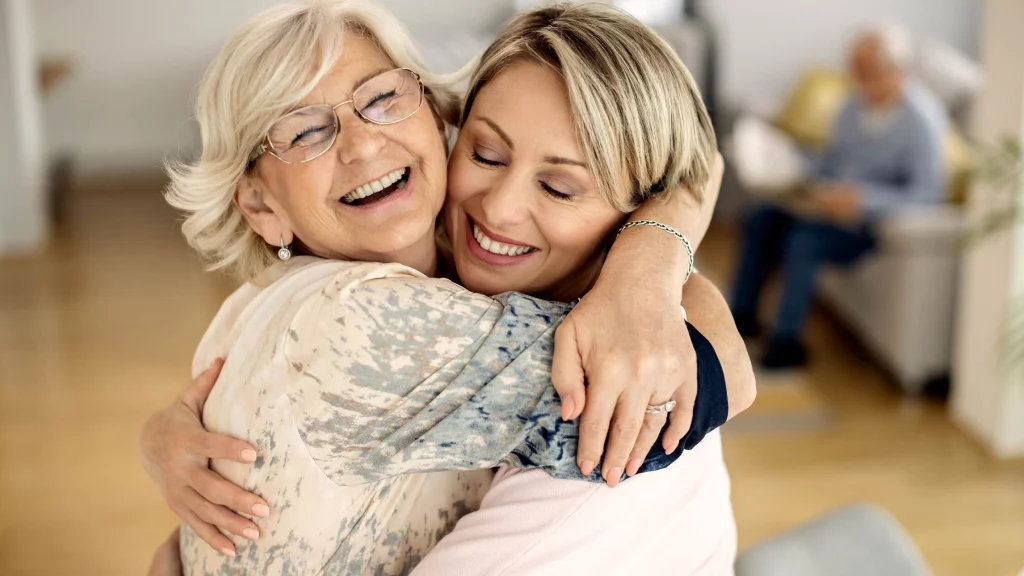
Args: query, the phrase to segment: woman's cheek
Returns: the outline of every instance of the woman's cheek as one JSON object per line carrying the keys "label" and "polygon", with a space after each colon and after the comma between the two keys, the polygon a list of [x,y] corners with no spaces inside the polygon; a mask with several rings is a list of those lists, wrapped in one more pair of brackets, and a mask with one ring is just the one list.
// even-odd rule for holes
{"label": "woman's cheek", "polygon": [[448,198],[449,202],[460,202],[472,195],[472,182],[477,179],[474,176],[474,167],[464,155],[457,149],[453,154],[449,163],[448,178]]}

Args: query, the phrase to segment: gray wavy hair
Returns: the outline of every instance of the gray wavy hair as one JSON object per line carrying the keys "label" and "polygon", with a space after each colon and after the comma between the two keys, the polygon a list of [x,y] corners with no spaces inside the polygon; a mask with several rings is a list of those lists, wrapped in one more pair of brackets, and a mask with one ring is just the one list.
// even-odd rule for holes
{"label": "gray wavy hair", "polygon": [[248,168],[250,154],[264,137],[270,125],[309,94],[332,69],[341,55],[345,34],[356,33],[374,42],[396,65],[417,71],[425,87],[426,100],[437,118],[450,127],[457,119],[460,102],[447,77],[429,73],[408,31],[390,12],[373,4],[357,0],[310,0],[285,3],[257,15],[241,26],[219,51],[204,75],[194,109],[201,133],[202,156],[194,162],[170,161],[165,166],[171,181],[165,191],[166,202],[186,215],[181,229],[188,242],[209,264],[209,269],[228,269],[244,280],[251,280],[274,261],[275,248],[267,245],[250,227],[233,201],[237,184]]}

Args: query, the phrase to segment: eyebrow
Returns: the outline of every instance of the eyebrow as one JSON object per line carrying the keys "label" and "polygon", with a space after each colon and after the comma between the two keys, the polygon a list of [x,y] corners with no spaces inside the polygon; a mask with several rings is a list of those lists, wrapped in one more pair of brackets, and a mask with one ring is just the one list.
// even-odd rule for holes
{"label": "eyebrow", "polygon": [[486,117],[479,117],[478,119],[488,125],[492,130],[498,134],[498,135],[513,152],[515,148],[511,138],[507,134],[497,123]]}
{"label": "eyebrow", "polygon": [[554,164],[560,164],[577,166],[587,168],[587,165],[583,162],[567,158],[555,156],[546,156],[542,159],[545,163]]}
{"label": "eyebrow", "polygon": [[[514,145],[511,139],[503,129],[492,120],[486,117],[479,117],[478,119],[488,125],[505,143],[510,149],[514,151]],[[543,158],[544,163],[577,166],[587,168],[587,165],[583,162],[564,157],[548,155]]]}
{"label": "eyebrow", "polygon": [[372,72],[362,77],[355,82],[352,90],[353,92],[365,83],[375,77],[385,72],[392,70],[394,68],[388,68],[384,67]]}

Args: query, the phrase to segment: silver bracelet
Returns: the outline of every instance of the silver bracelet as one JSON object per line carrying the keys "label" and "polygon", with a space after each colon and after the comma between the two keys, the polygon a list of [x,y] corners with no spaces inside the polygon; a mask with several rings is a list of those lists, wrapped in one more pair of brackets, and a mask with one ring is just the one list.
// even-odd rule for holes
{"label": "silver bracelet", "polygon": [[651,220],[638,220],[627,223],[620,228],[617,235],[632,227],[639,226],[651,226],[669,233],[681,241],[684,245],[687,251],[688,261],[688,268],[684,280],[684,285],[694,271],[694,252],[691,244],[685,236],[674,228],[659,222]]}

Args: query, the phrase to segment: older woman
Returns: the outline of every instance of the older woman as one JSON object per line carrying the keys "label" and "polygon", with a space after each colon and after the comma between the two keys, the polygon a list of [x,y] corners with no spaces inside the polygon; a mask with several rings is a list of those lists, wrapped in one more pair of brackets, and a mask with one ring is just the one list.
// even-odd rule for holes
{"label": "older woman", "polygon": [[[258,283],[244,287],[227,302],[199,348],[198,363],[230,351],[228,364],[204,411],[208,427],[255,440],[264,458],[251,468],[220,462],[215,468],[230,479],[265,493],[275,506],[257,543],[247,545],[236,567],[275,572],[284,568],[403,572],[448,529],[461,510],[472,509],[487,481],[481,474],[438,472],[505,464],[543,467],[559,477],[580,477],[573,460],[576,425],[557,421],[557,399],[547,384],[553,328],[569,308],[516,295],[494,301],[416,276],[405,267],[329,262],[302,257],[261,271]],[[379,12],[330,13],[324,6],[273,11],[236,36],[212,68],[200,100],[218,115],[199,114],[204,130],[204,159],[190,171],[177,173],[176,204],[193,212],[185,228],[195,245],[225,263],[256,271],[266,252],[253,251],[255,235],[279,247],[279,256],[288,259],[292,249],[334,259],[374,259],[406,263],[428,273],[435,267],[431,225],[439,204],[431,200],[438,173],[431,148],[444,151],[436,115],[421,112],[419,80],[408,70],[392,68],[408,50],[383,33]],[[491,192],[449,214],[449,225],[465,224],[465,235],[453,233],[452,249],[461,274],[460,251],[469,250],[482,264],[516,268],[538,283],[534,290],[575,298],[596,278],[605,240],[625,216],[621,210],[684,185],[697,190],[707,178],[713,136],[686,70],[652,90],[634,79],[626,87],[632,105],[656,116],[649,122],[609,123],[607,111],[623,111],[622,90],[596,90],[595,76],[586,77],[592,90],[582,96],[600,117],[590,125],[620,144],[609,153],[590,139],[577,144],[567,106],[546,116],[557,154],[544,154],[513,171],[512,161],[472,152],[478,166],[517,177],[499,187],[508,194],[516,183],[534,183],[574,221],[578,239],[556,243],[558,231],[538,225],[532,243],[501,234],[513,221],[488,229]],[[209,190],[224,184],[201,169],[232,161],[248,136],[255,150],[246,173],[235,177],[235,202],[252,231],[238,235],[239,217],[209,198]],[[215,570],[229,560],[207,554],[186,531],[185,557],[192,569]],[[720,379],[713,348],[694,332],[705,381]],[[248,132],[274,104],[299,108],[275,121],[262,137]],[[266,54],[283,46],[318,63],[309,79],[301,76],[305,67]],[[343,52],[322,19],[333,17],[349,31]],[[268,80],[280,77],[307,92],[296,103]],[[680,455],[669,440],[669,453],[658,450],[645,467],[656,470]],[[487,117],[478,120],[495,131],[510,152],[516,149],[502,125]],[[476,81],[482,108],[485,85],[517,71],[516,67]],[[241,75],[238,62],[268,66],[271,70]],[[666,69],[665,55],[664,46],[645,55]],[[258,102],[239,85],[259,79]],[[654,129],[649,139],[626,136],[631,129]],[[586,345],[577,325],[565,341]],[[624,468],[612,465],[603,475],[617,481]],[[582,462],[584,475],[596,480],[595,463]],[[535,214],[559,209],[533,200]],[[205,132],[216,121],[236,131]],[[633,461],[630,472],[644,471],[643,461]],[[685,93],[681,107],[666,101]],[[336,111],[353,103],[355,115]]]}

